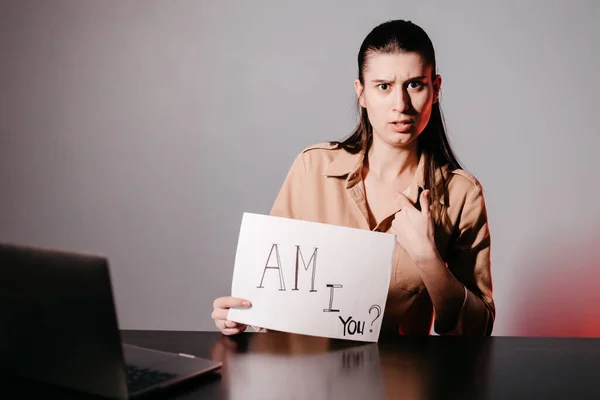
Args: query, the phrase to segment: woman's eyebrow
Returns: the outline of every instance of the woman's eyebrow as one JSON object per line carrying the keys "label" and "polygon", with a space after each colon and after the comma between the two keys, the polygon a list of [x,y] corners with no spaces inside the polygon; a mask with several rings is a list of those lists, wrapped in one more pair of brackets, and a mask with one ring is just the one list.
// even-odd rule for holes
{"label": "woman's eyebrow", "polygon": [[[386,83],[394,81],[394,79],[374,79],[369,82],[376,83]],[[406,81],[419,80],[424,80],[428,77],[424,76],[417,76],[415,77],[411,77],[407,79],[406,80]]]}

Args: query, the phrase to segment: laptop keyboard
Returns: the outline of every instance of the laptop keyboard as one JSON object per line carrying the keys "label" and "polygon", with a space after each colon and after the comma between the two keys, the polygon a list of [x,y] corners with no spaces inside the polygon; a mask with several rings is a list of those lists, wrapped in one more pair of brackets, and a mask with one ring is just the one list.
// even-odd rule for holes
{"label": "laptop keyboard", "polygon": [[176,377],[178,375],[163,372],[146,368],[140,368],[133,365],[127,365],[126,369],[127,377],[127,382],[130,393],[134,393],[140,391],[149,387],[171,379]]}

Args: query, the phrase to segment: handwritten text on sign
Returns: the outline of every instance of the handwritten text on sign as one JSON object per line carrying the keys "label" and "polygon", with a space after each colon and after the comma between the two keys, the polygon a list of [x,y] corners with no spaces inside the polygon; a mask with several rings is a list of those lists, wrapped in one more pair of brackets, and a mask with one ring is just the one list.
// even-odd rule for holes
{"label": "handwritten text on sign", "polygon": [[229,311],[228,319],[242,323],[270,329],[310,335],[366,341],[377,341],[388,291],[395,240],[393,235],[350,228],[262,215],[244,213],[241,225],[232,284],[232,296],[247,299],[253,303],[250,309],[233,309]]}

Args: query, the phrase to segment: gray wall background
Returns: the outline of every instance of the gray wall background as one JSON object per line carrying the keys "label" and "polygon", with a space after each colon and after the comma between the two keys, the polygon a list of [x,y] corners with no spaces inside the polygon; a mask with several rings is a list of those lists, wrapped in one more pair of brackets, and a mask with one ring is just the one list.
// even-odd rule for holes
{"label": "gray wall background", "polygon": [[0,240],[106,254],[110,257],[120,322],[123,329],[214,330],[210,316],[213,298],[229,293],[239,225],[243,211],[267,214],[295,154],[312,143],[343,138],[355,125],[353,81],[356,75],[356,54],[365,35],[378,23],[399,17],[419,23],[434,40],[443,84],[441,100],[453,146],[464,164],[484,184],[491,226],[493,274],[498,312],[494,335],[600,336],[600,217],[598,177],[600,62],[600,3],[592,1],[295,1],[4,1],[0,1]]}

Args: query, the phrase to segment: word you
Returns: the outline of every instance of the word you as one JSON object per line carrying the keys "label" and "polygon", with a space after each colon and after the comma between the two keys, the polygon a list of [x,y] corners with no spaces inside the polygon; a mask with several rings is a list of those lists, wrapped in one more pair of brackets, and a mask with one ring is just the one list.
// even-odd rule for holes
{"label": "word you", "polygon": [[[343,325],[343,330],[344,336],[348,335],[351,336],[357,334],[364,334],[365,321],[359,321],[355,320],[350,315],[345,321],[340,315],[339,318]],[[370,315],[372,310],[376,310],[377,314],[371,322],[371,328],[375,321],[380,317],[381,313],[381,307],[378,305],[374,305],[368,310]],[[368,331],[373,332],[373,330],[371,329]]]}

